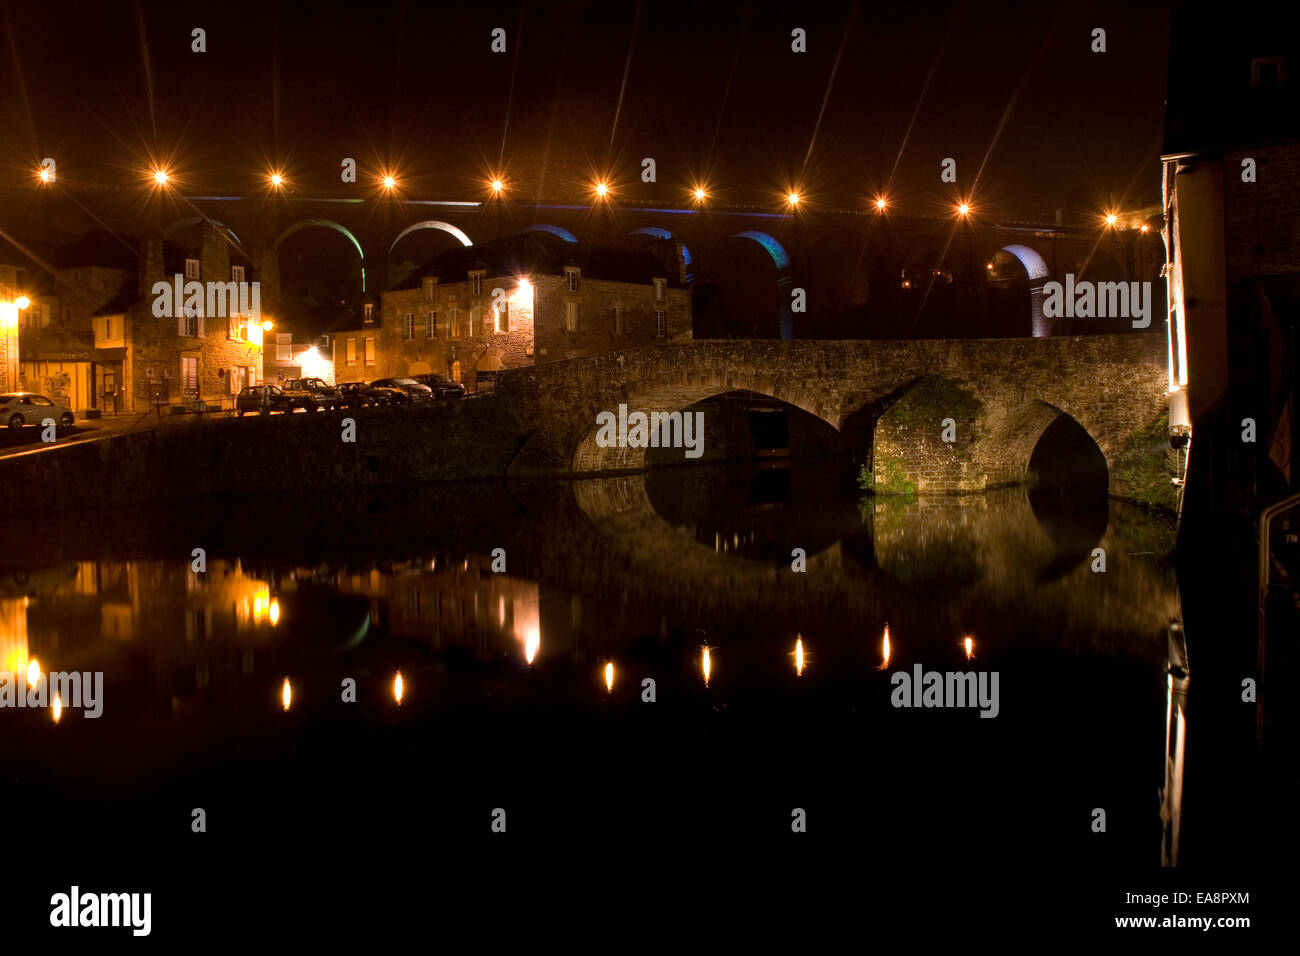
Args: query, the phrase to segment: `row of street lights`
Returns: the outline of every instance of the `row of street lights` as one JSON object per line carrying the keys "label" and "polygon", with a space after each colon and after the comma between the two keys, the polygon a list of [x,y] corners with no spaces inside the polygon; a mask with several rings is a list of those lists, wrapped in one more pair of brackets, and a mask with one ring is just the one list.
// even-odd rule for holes
{"label": "row of street lights", "polygon": [[[596,202],[606,202],[612,200],[616,189],[606,180],[600,179],[590,182],[590,189]],[[374,180],[385,193],[395,193],[401,184],[394,173],[385,171]],[[494,198],[503,198],[508,192],[508,184],[502,176],[492,176],[485,184]],[[282,171],[272,170],[265,175],[266,182],[274,191],[288,188],[289,181]],[[171,174],[165,168],[155,168],[150,175],[156,188],[166,188],[173,183]],[[798,209],[806,200],[796,188],[784,193],[785,206],[792,211]],[[711,197],[706,185],[698,184],[691,188],[689,196],[696,205],[702,205]],[[961,200],[952,207],[956,218],[969,219],[974,213],[974,205],[968,200]],[[892,205],[885,195],[879,195],[870,203],[877,213],[885,213]],[[1119,213],[1109,210],[1101,218],[1107,229],[1117,228],[1120,221]],[[50,170],[42,167],[38,172],[39,181],[47,184],[53,181]],[[1139,233],[1149,233],[1150,226],[1144,223],[1139,226]]]}

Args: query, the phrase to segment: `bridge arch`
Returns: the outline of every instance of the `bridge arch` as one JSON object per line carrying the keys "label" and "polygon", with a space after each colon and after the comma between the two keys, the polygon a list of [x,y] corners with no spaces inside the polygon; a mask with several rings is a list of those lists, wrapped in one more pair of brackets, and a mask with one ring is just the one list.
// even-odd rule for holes
{"label": "bridge arch", "polygon": [[628,233],[629,236],[645,236],[662,240],[675,240],[681,244],[682,255],[686,269],[686,280],[688,284],[694,280],[693,259],[692,255],[684,240],[669,230],[660,227],[648,226],[635,229]]}
{"label": "bridge arch", "polygon": [[401,231],[390,245],[389,253],[391,254],[401,240],[412,233],[426,229],[433,229],[442,231],[450,235],[467,248],[473,244],[471,239],[465,232],[454,225],[442,221],[432,220],[424,220],[410,225]]}
{"label": "bridge arch", "polygon": [[579,242],[578,238],[570,231],[562,227],[551,224],[540,223],[536,223],[522,229],[517,235],[522,235],[531,232],[541,232],[549,234],[561,239],[566,242],[575,244]]}
{"label": "bridge arch", "polygon": [[986,278],[993,284],[1003,286],[1014,283],[1013,288],[1018,288],[1018,282],[1028,282],[1029,330],[1032,337],[1045,337],[1051,334],[1051,321],[1043,314],[1044,286],[1050,279],[1050,269],[1042,256],[1032,248],[1016,242],[998,248],[986,264]]}
{"label": "bridge arch", "polygon": [[366,290],[365,267],[365,256],[363,248],[356,236],[345,227],[335,221],[324,219],[306,219],[294,223],[288,227],[278,236],[273,244],[273,249],[278,251],[286,240],[298,232],[310,228],[324,228],[331,229],[345,236],[355,247],[361,262],[361,277],[362,293]]}
{"label": "bridge arch", "polygon": [[163,229],[163,235],[166,239],[181,230],[200,223],[209,223],[233,239],[236,244],[242,247],[242,242],[232,229],[223,223],[200,216],[193,216],[180,219],[173,222]]}

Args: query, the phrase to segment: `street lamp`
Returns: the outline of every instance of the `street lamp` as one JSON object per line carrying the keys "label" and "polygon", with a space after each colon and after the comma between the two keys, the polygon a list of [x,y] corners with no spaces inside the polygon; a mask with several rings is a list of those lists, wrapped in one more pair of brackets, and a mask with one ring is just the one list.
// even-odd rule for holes
{"label": "street lamp", "polygon": [[0,288],[0,340],[4,347],[4,378],[0,385],[6,391],[14,390],[18,387],[19,359],[18,312],[29,307],[31,303],[28,297],[20,294],[11,300],[6,290]]}

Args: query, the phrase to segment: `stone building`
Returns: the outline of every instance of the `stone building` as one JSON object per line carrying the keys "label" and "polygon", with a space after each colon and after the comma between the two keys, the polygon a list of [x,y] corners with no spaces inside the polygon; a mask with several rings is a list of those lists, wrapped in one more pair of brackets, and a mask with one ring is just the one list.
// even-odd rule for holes
{"label": "stone building", "polygon": [[529,232],[443,255],[383,295],[379,309],[357,329],[339,332],[334,339],[334,364],[338,379],[400,376],[434,372],[465,384],[468,392],[490,387],[498,371],[659,344],[692,336],[691,306],[679,247],[669,242],[660,255],[577,244],[543,232]]}

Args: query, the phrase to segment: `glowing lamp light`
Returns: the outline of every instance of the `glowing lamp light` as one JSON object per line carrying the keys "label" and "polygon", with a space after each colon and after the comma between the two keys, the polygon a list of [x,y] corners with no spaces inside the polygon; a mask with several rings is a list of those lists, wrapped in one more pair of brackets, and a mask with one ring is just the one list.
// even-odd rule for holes
{"label": "glowing lamp light", "polygon": [[710,681],[712,667],[711,664],[711,654],[708,645],[704,645],[702,649],[701,662],[702,673],[706,687]]}
{"label": "glowing lamp light", "polygon": [[290,708],[292,700],[292,689],[290,680],[285,678],[282,686],[281,697],[283,710],[287,712]]}
{"label": "glowing lamp light", "polygon": [[608,195],[609,189],[608,185],[604,182],[597,182],[594,186],[594,191],[599,198],[604,198]]}
{"label": "glowing lamp light", "polygon": [[30,298],[25,295],[21,295],[15,300],[15,304],[19,310],[24,310],[30,306],[31,302]]}
{"label": "glowing lamp light", "polygon": [[48,168],[41,168],[38,174],[39,180],[43,183],[47,183],[51,182],[51,170]]}
{"label": "glowing lamp light", "polygon": [[391,175],[385,175],[382,179],[382,185],[386,190],[391,191],[396,188],[397,182],[395,178]]}
{"label": "glowing lamp light", "polygon": [[393,684],[393,691],[396,703],[400,705],[402,701],[404,693],[404,683],[402,675],[399,670],[395,676]]}
{"label": "glowing lamp light", "polygon": [[883,197],[880,197],[875,200],[874,206],[878,211],[882,211],[886,209],[888,204],[887,199]]}
{"label": "glowing lamp light", "polygon": [[526,662],[531,665],[534,661],[537,655],[540,645],[540,635],[539,631],[535,629],[531,629],[525,636],[524,647]]}
{"label": "glowing lamp light", "polygon": [[153,172],[152,177],[155,183],[160,186],[165,186],[169,181],[169,175],[167,171],[162,169],[158,169]]}
{"label": "glowing lamp light", "polygon": [[40,681],[42,675],[39,662],[35,657],[29,661],[26,673],[26,677],[28,686],[36,686]]}
{"label": "glowing lamp light", "polygon": [[797,636],[794,654],[795,669],[797,676],[801,676],[805,666],[805,661],[804,650],[801,636]]}
{"label": "glowing lamp light", "polygon": [[270,332],[274,327],[274,323],[270,320],[264,320],[261,325],[264,332]]}
{"label": "glowing lamp light", "polygon": [[1114,213],[1108,213],[1105,217],[1105,222],[1108,227],[1112,227],[1116,225],[1118,221],[1118,216]]}
{"label": "glowing lamp light", "polygon": [[1150,229],[1149,225],[1143,223],[1140,227],[1139,231],[1144,234],[1148,233]]}
{"label": "glowing lamp light", "polygon": [[964,640],[964,646],[967,659],[971,659],[973,656],[973,639],[968,635]]}
{"label": "glowing lamp light", "polygon": [[273,172],[269,177],[270,184],[275,188],[279,188],[284,184],[284,180],[281,174],[277,172]]}
{"label": "glowing lamp light", "polygon": [[269,620],[272,626],[277,626],[280,619],[280,607],[278,599],[272,599],[269,605],[268,614]]}
{"label": "glowing lamp light", "polygon": [[707,197],[707,191],[702,187],[698,187],[693,191],[693,195],[696,201],[704,201]]}
{"label": "glowing lamp light", "polygon": [[971,209],[970,205],[964,202],[957,205],[957,211],[959,215],[964,217],[969,216]]}
{"label": "glowing lamp light", "polygon": [[786,199],[789,206],[797,206],[800,201],[800,195],[796,192],[788,192]]}
{"label": "glowing lamp light", "polygon": [[491,181],[490,186],[493,192],[498,195],[502,193],[505,187],[504,181],[499,178],[495,178]]}
{"label": "glowing lamp light", "polygon": [[56,693],[52,705],[52,719],[57,724],[61,719],[63,708],[63,704],[60,694]]}
{"label": "glowing lamp light", "polygon": [[607,692],[611,692],[614,684],[615,668],[613,662],[607,662],[604,669],[604,680],[607,688]]}

